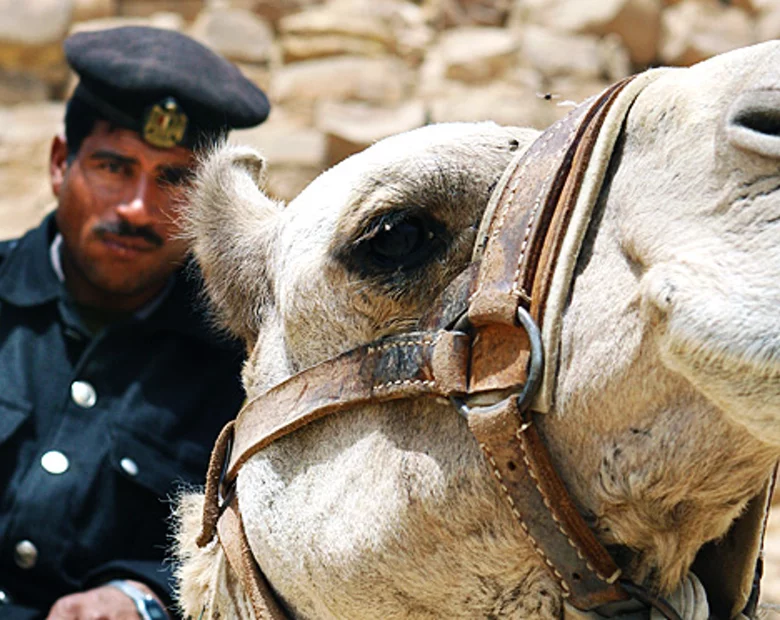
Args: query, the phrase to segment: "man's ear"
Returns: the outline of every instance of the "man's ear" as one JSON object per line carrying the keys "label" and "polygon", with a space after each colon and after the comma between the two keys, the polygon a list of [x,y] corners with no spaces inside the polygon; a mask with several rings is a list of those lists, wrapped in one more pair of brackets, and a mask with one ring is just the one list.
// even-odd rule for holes
{"label": "man's ear", "polygon": [[68,153],[67,142],[63,136],[57,135],[53,139],[50,151],[50,163],[49,168],[51,185],[54,196],[59,197],[68,164]]}

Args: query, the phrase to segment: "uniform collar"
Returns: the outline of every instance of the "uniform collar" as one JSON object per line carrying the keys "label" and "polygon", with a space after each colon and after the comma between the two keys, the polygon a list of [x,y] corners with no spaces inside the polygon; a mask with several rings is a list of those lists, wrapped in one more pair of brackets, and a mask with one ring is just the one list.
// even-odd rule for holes
{"label": "uniform collar", "polygon": [[54,213],[48,215],[38,227],[29,231],[22,237],[14,241],[6,242],[9,252],[5,257],[0,272],[0,300],[21,307],[32,307],[52,301],[62,296],[65,290],[52,265],[49,248],[56,233]]}

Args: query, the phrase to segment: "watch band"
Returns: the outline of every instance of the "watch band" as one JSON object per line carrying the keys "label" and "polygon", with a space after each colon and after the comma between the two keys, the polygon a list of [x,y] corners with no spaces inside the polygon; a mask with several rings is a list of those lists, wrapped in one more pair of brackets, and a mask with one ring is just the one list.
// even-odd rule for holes
{"label": "watch band", "polygon": [[105,584],[120,590],[126,595],[134,601],[138,615],[141,620],[169,620],[169,616],[163,607],[156,598],[144,592],[132,584],[125,580],[113,580]]}

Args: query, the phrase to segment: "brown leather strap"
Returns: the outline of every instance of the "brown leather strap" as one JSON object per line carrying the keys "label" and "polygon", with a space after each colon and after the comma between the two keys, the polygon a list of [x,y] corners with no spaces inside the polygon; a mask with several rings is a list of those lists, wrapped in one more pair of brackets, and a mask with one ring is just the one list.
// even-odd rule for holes
{"label": "brown leather strap", "polygon": [[[542,134],[516,165],[506,182],[492,216],[475,292],[471,298],[468,315],[475,330],[472,352],[469,392],[503,390],[525,383],[530,344],[527,332],[517,324],[518,306],[527,307],[538,324],[544,317],[544,308],[554,267],[598,134],[612,103],[631,78],[616,84],[578,108]],[[559,583],[572,605],[585,610],[628,598],[616,583],[620,571],[603,546],[599,543],[572,502],[530,420],[522,421],[514,397],[500,404],[468,413],[469,426],[481,445],[501,489],[533,545]]]}
{"label": "brown leather strap", "polygon": [[478,326],[490,323],[515,324],[514,312],[520,300],[530,301],[542,248],[551,231],[554,237],[560,234],[560,227],[551,228],[550,224],[556,212],[571,205],[575,187],[566,192],[567,201],[560,200],[570,175],[585,172],[574,167],[577,152],[585,153],[591,150],[601,122],[615,96],[633,78],[628,78],[611,86],[598,96],[582,104],[542,133],[522,157],[515,161],[515,168],[503,189],[488,229],[488,238],[482,260],[476,291],[471,300],[469,317],[473,325]]}
{"label": "brown leather strap", "polygon": [[235,496],[227,506],[218,523],[218,529],[219,541],[224,551],[231,569],[239,578],[243,587],[243,592],[248,595],[254,612],[255,620],[289,620],[290,616],[286,613],[277,600],[264,576],[259,568],[248,543],[238,507],[237,499]]}
{"label": "brown leather strap", "polygon": [[202,527],[197,543],[202,548],[212,539],[220,513],[219,497],[234,481],[241,466],[252,456],[276,440],[317,419],[367,403],[425,396],[447,396],[466,393],[469,337],[461,332],[426,331],[402,334],[359,347],[301,372],[246,403],[235,420],[226,424],[215,443],[207,472]]}
{"label": "brown leather strap", "polygon": [[566,598],[577,608],[589,610],[607,603],[628,598],[616,583],[620,575],[620,570],[583,520],[551,463],[546,450],[529,416],[522,418],[516,406],[516,399],[509,398],[494,406],[468,415],[469,428],[477,439],[504,497],[535,550],[544,561],[560,586]]}
{"label": "brown leather strap", "polygon": [[505,389],[525,382],[528,342],[522,329],[517,326],[516,312],[519,304],[531,309],[532,315],[538,322],[542,314],[553,266],[599,129],[614,99],[630,80],[629,78],[610,87],[597,97],[583,104],[541,134],[525,154],[514,162],[515,168],[504,185],[490,224],[475,291],[470,300],[468,316],[476,331],[472,352],[470,392]]}
{"label": "brown leather strap", "polygon": [[590,110],[590,114],[583,120],[584,125],[579,130],[576,146],[571,156],[571,162],[567,177],[549,224],[533,276],[532,284],[524,283],[524,287],[531,286],[531,315],[540,325],[544,319],[544,310],[549,292],[553,274],[567,229],[597,140],[605,119],[614,101],[629,82],[635,78],[631,77],[615,84],[601,96]]}
{"label": "brown leather strap", "polygon": [[227,480],[233,480],[242,464],[253,455],[274,441],[317,419],[371,402],[385,402],[398,399],[425,396],[446,396],[466,393],[469,343],[469,336],[458,332],[437,331],[433,332],[414,332],[388,338],[360,347],[301,372],[247,403],[235,421],[234,442],[226,476]]}

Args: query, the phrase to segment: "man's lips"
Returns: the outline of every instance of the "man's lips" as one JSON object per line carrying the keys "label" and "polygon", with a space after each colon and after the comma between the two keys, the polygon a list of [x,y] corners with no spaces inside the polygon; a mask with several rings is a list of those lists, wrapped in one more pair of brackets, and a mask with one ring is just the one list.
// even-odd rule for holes
{"label": "man's lips", "polygon": [[126,253],[143,253],[155,251],[159,246],[148,241],[140,237],[119,235],[104,233],[98,236],[104,244],[115,250]]}

